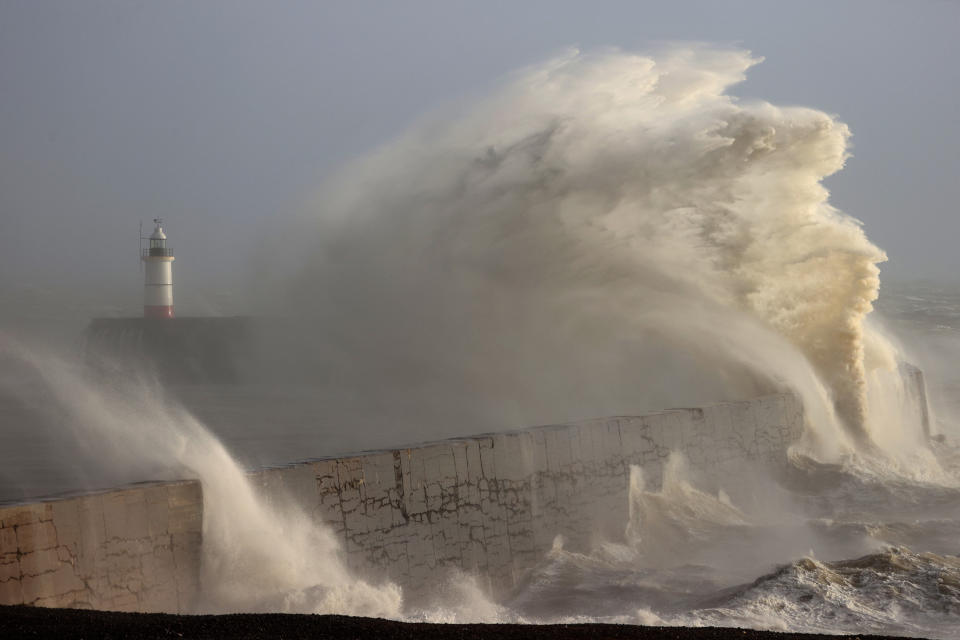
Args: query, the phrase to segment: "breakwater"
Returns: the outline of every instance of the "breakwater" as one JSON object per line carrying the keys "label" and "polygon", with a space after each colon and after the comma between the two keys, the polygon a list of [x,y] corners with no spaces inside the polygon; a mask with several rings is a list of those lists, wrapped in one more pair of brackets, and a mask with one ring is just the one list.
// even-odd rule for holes
{"label": "breakwater", "polygon": [[30,604],[40,606],[88,608],[129,611],[188,611],[198,592],[202,520],[202,494],[198,481],[148,483],[108,491],[42,500],[37,502],[0,507],[0,604]]}
{"label": "breakwater", "polygon": [[[249,474],[260,495],[293,501],[314,517],[317,526],[330,526],[341,540],[348,564],[363,577],[395,580],[412,599],[436,583],[437,572],[452,567],[477,575],[481,584],[495,590],[515,585],[560,535],[571,549],[588,543],[593,535],[622,535],[625,522],[630,465],[641,464],[655,487],[663,464],[671,451],[681,451],[704,481],[719,481],[730,471],[751,462],[775,470],[785,467],[788,447],[803,434],[803,408],[796,396],[786,393],[737,402],[466,437],[403,448],[308,461]],[[203,495],[198,481],[134,485],[108,491],[0,506],[0,604],[25,604],[139,611],[190,612],[196,610],[203,563]]]}
{"label": "breakwater", "polygon": [[251,344],[255,322],[253,318],[239,316],[235,317],[188,317],[172,319],[142,318],[94,318],[82,335],[88,357],[109,359],[113,363],[123,363],[148,366],[165,382],[191,383],[206,382],[231,383],[250,375],[250,371],[255,369]]}
{"label": "breakwater", "polygon": [[[790,392],[743,401],[463,437],[402,448],[317,459],[252,472],[247,476],[258,495],[269,502],[293,504],[311,517],[314,525],[329,527],[340,541],[347,565],[360,577],[375,581],[388,579],[402,586],[408,602],[427,596],[445,570],[456,569],[475,576],[480,585],[496,593],[520,584],[528,570],[560,540],[569,549],[587,548],[593,540],[622,538],[626,521],[631,465],[641,465],[648,488],[658,487],[664,464],[672,452],[682,452],[701,487],[723,490],[739,501],[749,501],[751,468],[768,478],[789,471],[788,449],[803,436],[805,421],[802,402]],[[203,610],[204,496],[198,480],[136,484],[111,490],[45,498],[30,502],[0,504],[0,603],[118,610],[188,613]],[[901,370],[905,400],[928,432],[927,404],[922,372],[907,365]]]}

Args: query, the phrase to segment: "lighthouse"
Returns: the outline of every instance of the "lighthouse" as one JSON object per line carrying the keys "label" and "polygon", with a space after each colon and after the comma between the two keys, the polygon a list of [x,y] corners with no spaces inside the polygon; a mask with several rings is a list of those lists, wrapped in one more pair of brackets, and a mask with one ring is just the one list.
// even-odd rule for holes
{"label": "lighthouse", "polygon": [[149,239],[149,246],[141,249],[141,258],[145,265],[144,318],[174,318],[173,295],[172,266],[174,259],[171,249],[166,246],[166,236],[162,227],[162,219],[154,218],[155,228]]}

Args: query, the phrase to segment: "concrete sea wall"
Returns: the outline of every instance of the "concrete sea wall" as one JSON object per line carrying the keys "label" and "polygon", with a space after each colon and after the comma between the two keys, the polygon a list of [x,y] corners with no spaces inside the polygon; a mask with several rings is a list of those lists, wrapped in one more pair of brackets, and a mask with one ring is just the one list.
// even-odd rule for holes
{"label": "concrete sea wall", "polygon": [[139,484],[115,490],[0,507],[0,604],[30,604],[40,606],[88,608],[131,611],[187,611],[195,600],[199,585],[202,512],[201,488],[197,481]]}
{"label": "concrete sea wall", "polygon": [[[672,451],[681,451],[704,481],[716,480],[750,462],[776,469],[785,466],[787,448],[803,434],[803,410],[799,399],[788,393],[745,401],[460,438],[405,448],[310,461],[251,473],[251,480],[261,495],[293,501],[341,537],[348,563],[360,574],[377,579],[389,578],[403,586],[408,600],[425,594],[445,569],[455,568],[476,574],[491,589],[511,588],[550,549],[559,534],[572,549],[589,543],[593,535],[622,535],[627,515],[629,465],[642,465],[652,486],[658,482],[663,463]],[[137,485],[98,493],[0,507],[0,603],[142,611],[195,612],[202,566],[202,494],[197,481]]]}
{"label": "concrete sea wall", "polygon": [[594,535],[622,536],[626,522],[629,469],[634,463],[642,466],[652,486],[659,484],[662,466],[671,451],[681,451],[703,478],[715,480],[751,461],[763,466],[784,467],[788,445],[800,438],[803,428],[803,408],[795,395],[783,394],[748,401],[660,412],[636,417],[620,417],[451,440],[412,448],[310,462],[317,482],[316,516],[340,533],[353,569],[372,576],[385,575],[404,586],[408,598],[436,583],[439,569],[455,567],[480,575],[493,590],[514,587],[561,535],[569,548],[584,548]]}

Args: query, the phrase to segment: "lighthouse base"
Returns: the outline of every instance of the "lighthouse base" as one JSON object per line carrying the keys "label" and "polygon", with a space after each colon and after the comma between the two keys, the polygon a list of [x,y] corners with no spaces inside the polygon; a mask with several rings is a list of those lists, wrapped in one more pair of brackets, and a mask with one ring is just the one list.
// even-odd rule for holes
{"label": "lighthouse base", "polygon": [[174,310],[172,305],[155,306],[151,305],[144,305],[144,318],[174,318]]}
{"label": "lighthouse base", "polygon": [[[277,333],[285,336],[290,332],[270,324],[257,332],[250,317],[186,317],[166,318],[162,320],[155,318],[94,318],[84,333],[85,352],[91,364],[109,363],[110,368],[130,366],[134,376],[145,369],[157,373],[162,381],[171,385],[240,383],[244,381],[259,382],[264,360],[271,354],[260,348],[264,337]],[[272,367],[269,372],[271,381],[277,377]]]}

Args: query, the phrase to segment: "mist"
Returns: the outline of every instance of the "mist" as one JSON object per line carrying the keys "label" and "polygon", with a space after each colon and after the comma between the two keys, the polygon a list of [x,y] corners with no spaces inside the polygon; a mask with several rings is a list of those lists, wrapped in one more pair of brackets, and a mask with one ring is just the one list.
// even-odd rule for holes
{"label": "mist", "polygon": [[822,112],[734,99],[729,92],[760,59],[743,50],[703,47],[671,47],[653,55],[572,52],[513,74],[493,95],[452,112],[427,117],[400,138],[347,168],[323,185],[297,225],[276,236],[263,253],[285,259],[262,262],[259,309],[289,314],[303,323],[293,339],[303,375],[323,378],[323,387],[343,390],[323,397],[323,411],[337,415],[339,423],[387,422],[402,432],[430,432],[437,421],[490,429],[626,414],[689,403],[739,399],[787,387],[803,394],[821,448],[837,453],[852,441],[871,441],[867,395],[867,370],[894,370],[895,348],[862,324],[877,296],[884,253],[867,239],[859,222],[830,205],[822,180],[842,168],[847,158],[848,127]]}

